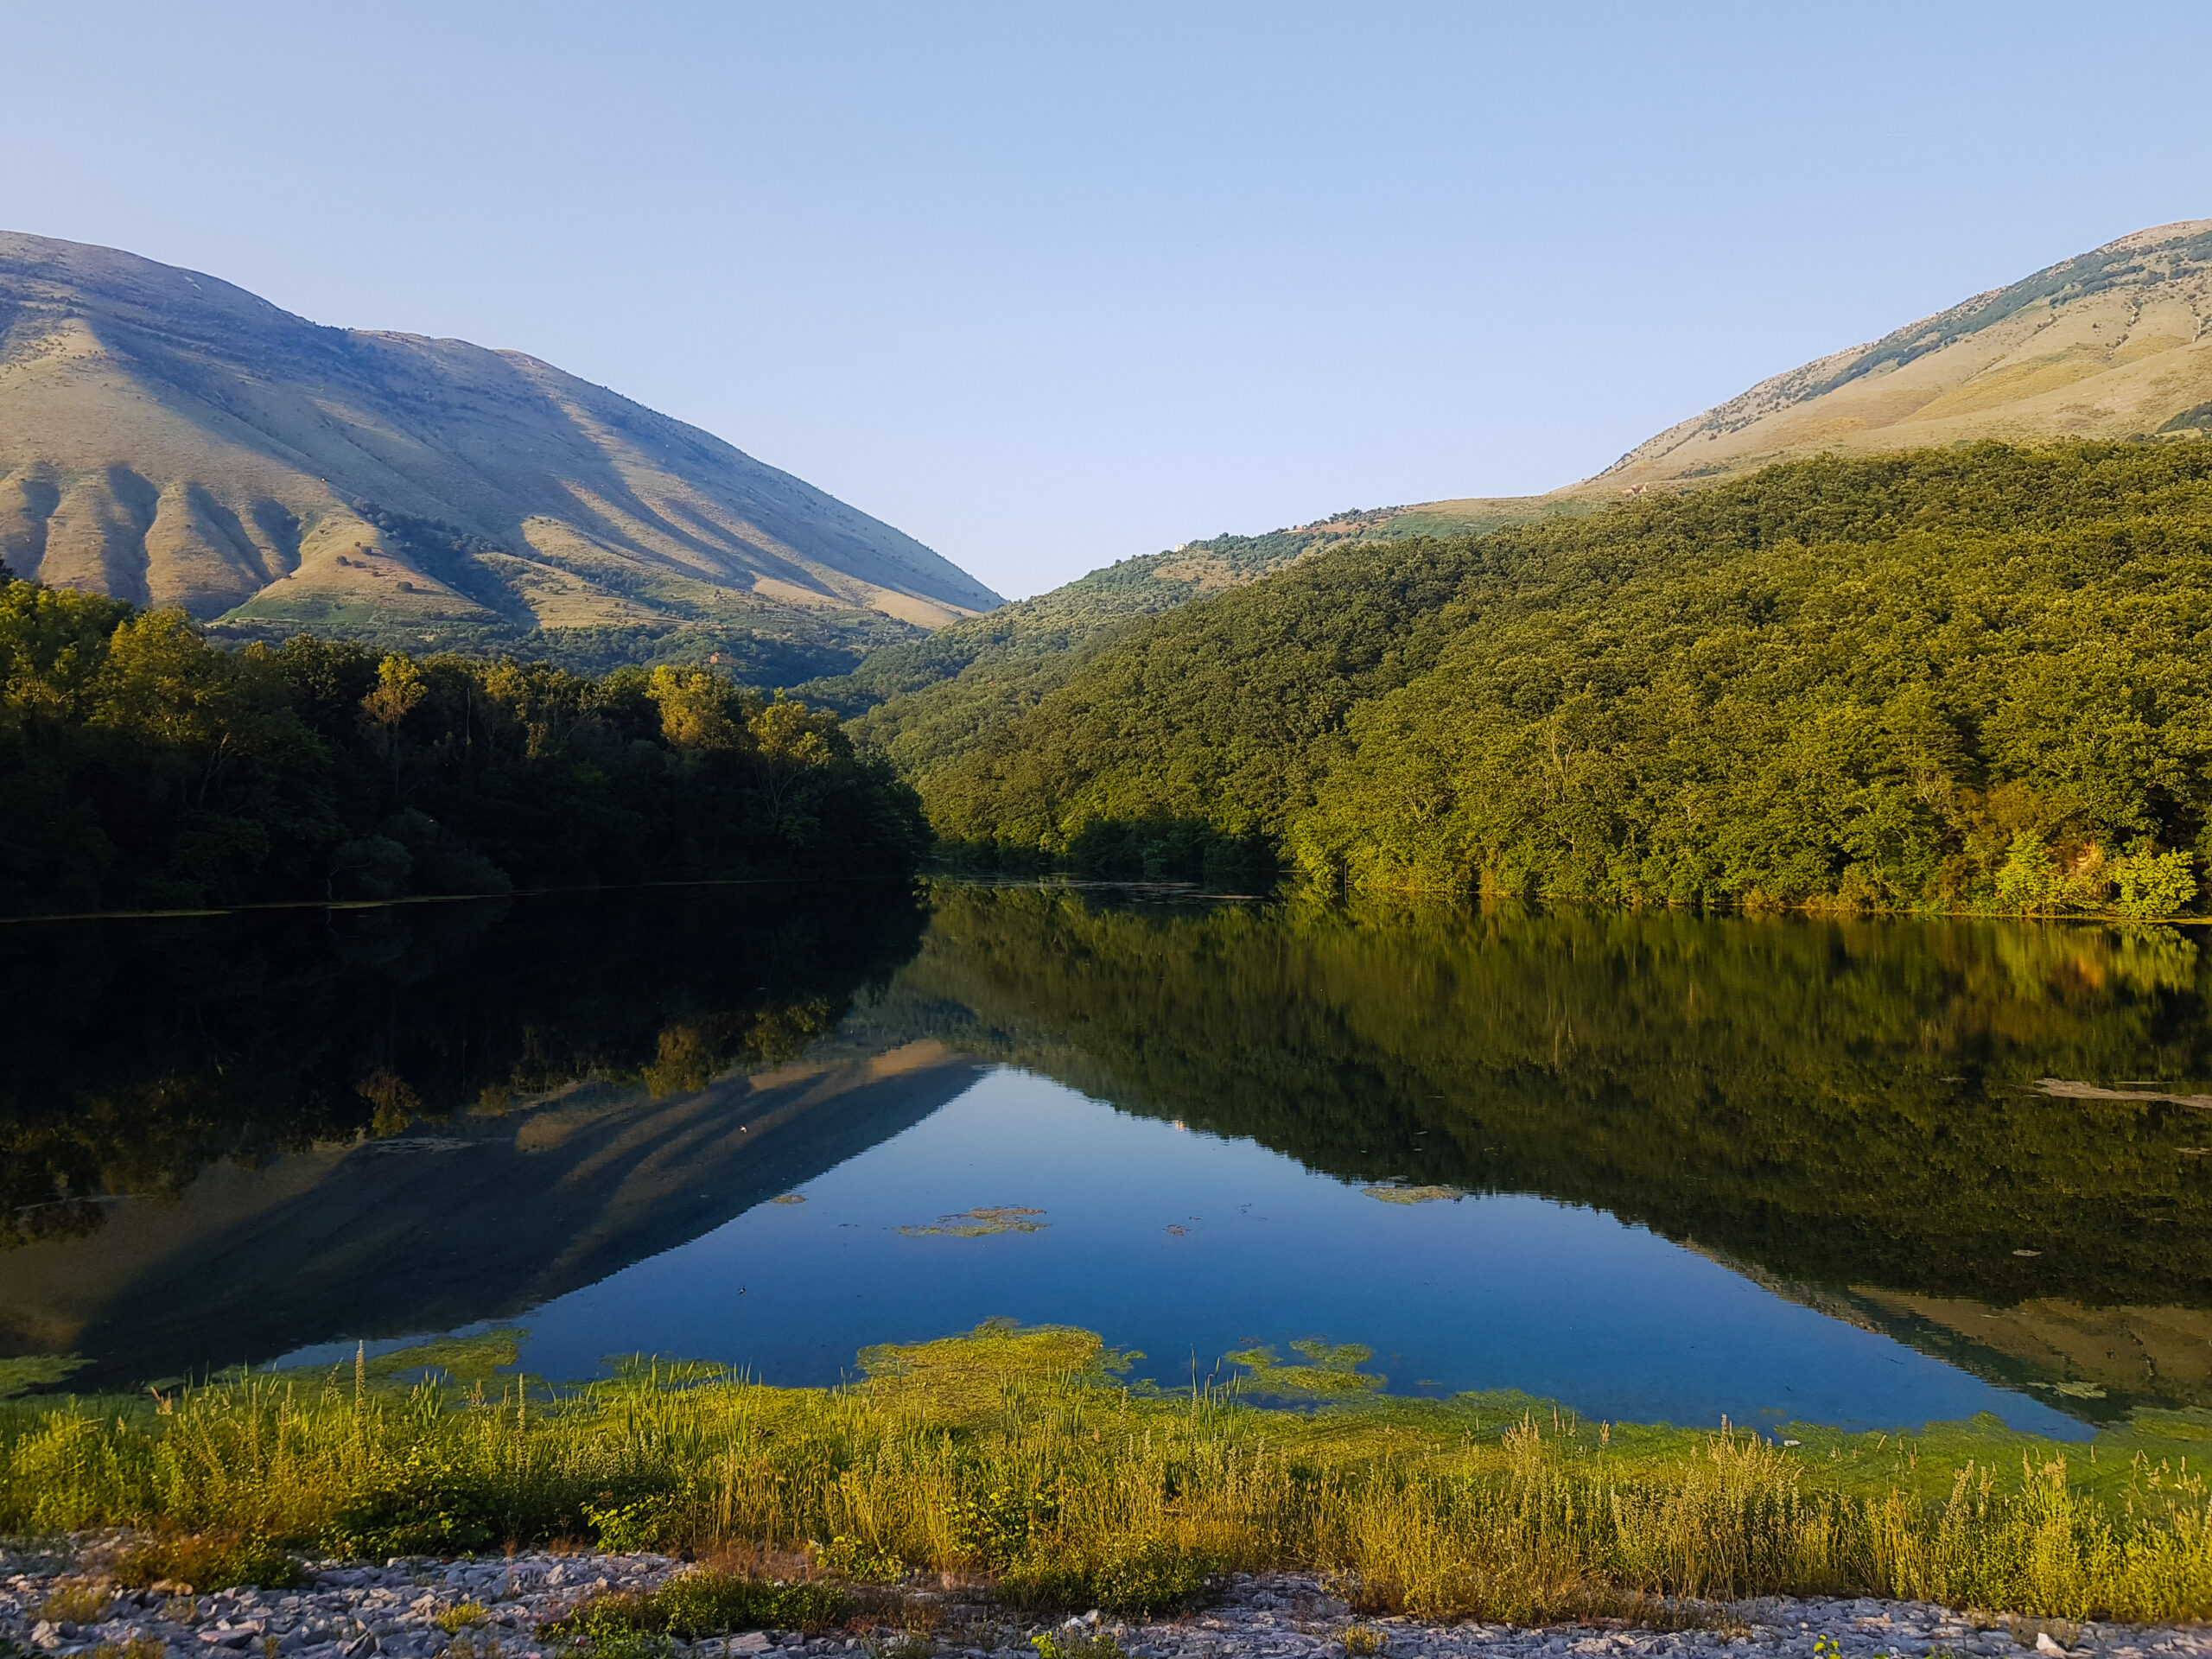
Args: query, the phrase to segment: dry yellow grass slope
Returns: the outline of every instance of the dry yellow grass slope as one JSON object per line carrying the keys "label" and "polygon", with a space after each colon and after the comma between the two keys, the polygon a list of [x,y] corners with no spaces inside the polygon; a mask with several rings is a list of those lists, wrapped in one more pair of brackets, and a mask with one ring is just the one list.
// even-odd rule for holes
{"label": "dry yellow grass slope", "polygon": [[223,282],[105,248],[0,232],[0,557],[20,573],[212,617],[232,613],[268,622],[476,620],[559,627],[798,607],[885,614],[929,627],[995,607],[997,595],[914,539],[713,437],[528,356],[445,340],[318,327]]}
{"label": "dry yellow grass slope", "polygon": [[1736,398],[1660,432],[1598,475],[1541,496],[1439,500],[1394,511],[1392,532],[1463,534],[1584,511],[1646,488],[1682,488],[1817,452],[1868,453],[1982,440],[2123,439],[2212,432],[2212,219],[2143,230],[1908,326],[1873,343],[1831,354],[1760,383]]}
{"label": "dry yellow grass slope", "polygon": [[2212,433],[2212,219],[2144,230],[1904,327],[1874,343],[1834,354],[1759,384],[1733,400],[1660,433],[1573,491],[1608,493],[1741,474],[1779,460],[1824,450],[1862,453],[1976,440],[2117,439],[2190,431]]}

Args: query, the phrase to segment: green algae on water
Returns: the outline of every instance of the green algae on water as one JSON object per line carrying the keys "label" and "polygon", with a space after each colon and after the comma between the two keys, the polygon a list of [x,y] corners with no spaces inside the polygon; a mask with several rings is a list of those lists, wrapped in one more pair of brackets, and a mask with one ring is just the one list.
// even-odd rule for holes
{"label": "green algae on water", "polygon": [[1459,1199],[1466,1196],[1465,1190],[1455,1186],[1438,1185],[1371,1185],[1361,1189],[1365,1196],[1389,1204],[1408,1205]]}
{"label": "green algae on water", "polygon": [[1357,1367],[1373,1357],[1371,1348],[1356,1343],[1332,1347],[1319,1338],[1296,1340],[1290,1344],[1294,1351],[1305,1357],[1306,1363],[1282,1363],[1270,1347],[1258,1346],[1224,1356],[1230,1362],[1246,1368],[1249,1374],[1237,1381],[1249,1391],[1319,1399],[1357,1399],[1380,1391],[1388,1381],[1382,1375],[1358,1371]]}
{"label": "green algae on water", "polygon": [[60,1383],[76,1371],[92,1362],[77,1355],[31,1355],[0,1359],[0,1399],[9,1399]]}
{"label": "green algae on water", "polygon": [[906,1236],[930,1236],[978,1237],[1008,1233],[1033,1233],[1046,1230],[1050,1224],[1029,1219],[1046,1213],[1041,1208],[1013,1206],[985,1206],[939,1217],[936,1224],[925,1226],[901,1226],[898,1230]]}

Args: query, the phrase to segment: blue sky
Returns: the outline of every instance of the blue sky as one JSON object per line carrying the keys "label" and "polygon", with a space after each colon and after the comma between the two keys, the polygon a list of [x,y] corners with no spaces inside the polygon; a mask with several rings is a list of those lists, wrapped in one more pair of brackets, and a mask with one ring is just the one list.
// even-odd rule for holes
{"label": "blue sky", "polygon": [[528,351],[708,429],[919,537],[1011,596],[1042,590],[1097,564],[1225,529],[1262,531],[1349,506],[1540,491],[1589,474],[1655,430],[1762,378],[2144,226],[2212,214],[2212,4],[1824,5],[1022,4],[251,4],[0,3],[0,226],[111,245],[219,275],[321,321],[455,336]]}

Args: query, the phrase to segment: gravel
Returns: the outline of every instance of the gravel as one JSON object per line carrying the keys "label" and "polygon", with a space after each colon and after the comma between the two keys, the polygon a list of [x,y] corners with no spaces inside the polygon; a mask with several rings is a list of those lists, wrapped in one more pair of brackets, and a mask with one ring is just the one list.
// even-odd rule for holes
{"label": "gravel", "polygon": [[[310,1562],[302,1588],[190,1595],[111,1590],[98,1618],[79,1624],[45,1616],[56,1589],[100,1582],[57,1555],[0,1555],[0,1648],[67,1656],[134,1648],[129,1659],[558,1659],[559,1646],[536,1633],[590,1596],[610,1589],[649,1590],[683,1567],[665,1555],[583,1553],[457,1560],[397,1560],[378,1567]],[[1344,1631],[1356,1624],[1379,1639],[1382,1659],[1516,1659],[1540,1655],[1700,1656],[1732,1653],[1811,1659],[1817,1637],[1831,1638],[1840,1657],[2082,1654],[2126,1659],[2212,1657],[2212,1626],[2153,1627],[1980,1616],[1924,1604],[1859,1599],[1770,1599],[1701,1609],[1701,1627],[1664,1631],[1611,1620],[1547,1628],[1358,1618],[1315,1576],[1285,1574],[1225,1579],[1202,1608],[1178,1618],[1128,1623],[1094,1613],[1066,1622],[1071,1638],[1105,1634],[1131,1659],[1345,1659]],[[1009,1650],[1028,1656],[1030,1637],[1047,1626],[968,1599],[973,1592],[909,1589],[910,1601],[934,1608],[937,1659],[974,1659]],[[758,1632],[673,1645],[695,1659],[766,1653],[876,1659],[905,1640],[887,1625],[865,1633]],[[438,1617],[472,1600],[486,1609],[480,1619],[448,1634]]]}

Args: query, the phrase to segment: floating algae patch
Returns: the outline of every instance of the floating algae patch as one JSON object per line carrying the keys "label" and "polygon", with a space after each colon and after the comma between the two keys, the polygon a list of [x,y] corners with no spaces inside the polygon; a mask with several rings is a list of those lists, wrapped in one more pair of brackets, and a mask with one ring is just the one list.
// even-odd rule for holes
{"label": "floating algae patch", "polygon": [[1290,1344],[1294,1351],[1305,1357],[1306,1363],[1281,1362],[1270,1347],[1255,1347],[1224,1356],[1229,1361],[1246,1368],[1249,1374],[1238,1381],[1252,1392],[1319,1399],[1363,1397],[1380,1391],[1388,1380],[1381,1375],[1358,1371],[1358,1365],[1372,1357],[1372,1350],[1363,1344],[1351,1344],[1332,1347],[1319,1338],[1297,1340]]}
{"label": "floating algae patch", "polygon": [[520,1341],[529,1333],[522,1328],[507,1327],[471,1335],[442,1338],[367,1358],[364,1369],[367,1378],[377,1381],[413,1380],[433,1373],[442,1373],[456,1382],[469,1383],[483,1381],[518,1362]]}
{"label": "floating algae patch", "polygon": [[988,1206],[939,1217],[936,1224],[926,1226],[903,1226],[898,1231],[907,1236],[935,1236],[964,1237],[977,1237],[1007,1233],[1031,1233],[1045,1230],[1049,1224],[1032,1218],[1046,1213],[1040,1208],[1010,1206]]}
{"label": "floating algae patch", "polygon": [[1465,1196],[1464,1190],[1450,1185],[1368,1185],[1362,1189],[1366,1196],[1387,1203],[1400,1205],[1413,1205],[1458,1199]]}
{"label": "floating algae patch", "polygon": [[993,1319],[962,1335],[916,1344],[874,1345],[861,1350],[857,1360],[868,1378],[861,1391],[875,1400],[893,1399],[950,1421],[1000,1408],[1010,1389],[1046,1382],[1073,1386],[1120,1387],[1122,1376],[1142,1353],[1109,1347],[1096,1333],[1074,1327],[1052,1325],[1023,1327],[1009,1319]]}
{"label": "floating algae patch", "polygon": [[734,1375],[729,1365],[718,1362],[671,1359],[659,1355],[640,1353],[602,1356],[601,1363],[609,1371],[612,1383],[654,1390],[726,1382]]}
{"label": "floating algae patch", "polygon": [[9,1399],[62,1382],[75,1371],[92,1362],[74,1355],[34,1355],[0,1359],[0,1400]]}

